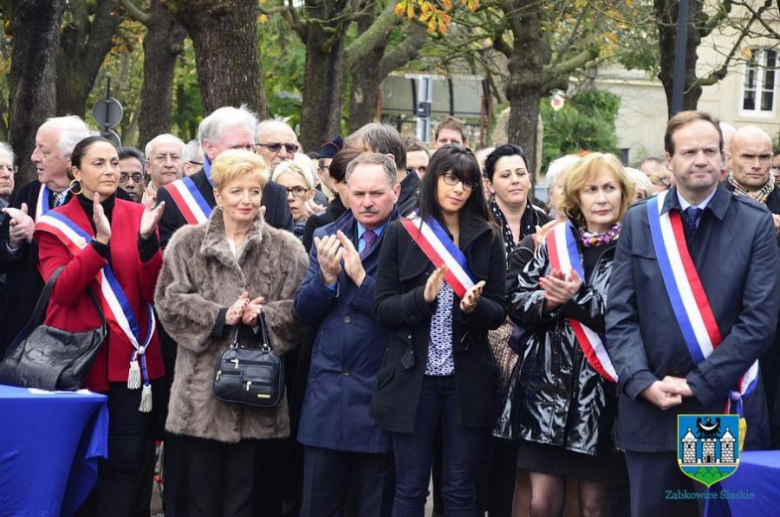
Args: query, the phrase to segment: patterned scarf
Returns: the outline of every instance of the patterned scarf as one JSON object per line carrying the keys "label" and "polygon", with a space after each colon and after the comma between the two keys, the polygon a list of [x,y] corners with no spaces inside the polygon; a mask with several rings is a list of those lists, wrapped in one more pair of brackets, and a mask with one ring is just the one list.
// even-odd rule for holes
{"label": "patterned scarf", "polygon": [[734,177],[733,172],[729,172],[728,181],[734,188],[735,193],[739,195],[744,195],[753,199],[762,204],[766,204],[767,197],[771,194],[775,187],[775,183],[774,174],[770,173],[767,183],[758,190],[750,192],[745,189]]}
{"label": "patterned scarf", "polygon": [[616,223],[605,233],[594,233],[578,227],[577,230],[581,244],[586,247],[593,247],[608,243],[618,238],[621,228],[621,223]]}
{"label": "patterned scarf", "polygon": [[[494,197],[490,201],[489,207],[492,214],[501,227],[507,258],[520,242],[515,242],[512,231],[505,218]],[[522,216],[520,226],[520,239],[535,232],[535,228],[538,223],[534,208],[529,201]]]}

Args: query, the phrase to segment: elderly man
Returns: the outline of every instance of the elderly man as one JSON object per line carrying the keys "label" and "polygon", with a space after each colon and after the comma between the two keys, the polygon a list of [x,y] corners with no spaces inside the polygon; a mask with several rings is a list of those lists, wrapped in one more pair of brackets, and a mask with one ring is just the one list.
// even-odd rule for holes
{"label": "elderly man", "polygon": [[[8,207],[8,199],[13,192],[15,181],[15,176],[17,169],[14,163],[14,155],[10,146],[0,141],[0,210]],[[0,276],[0,297],[2,292],[5,283],[5,275],[3,272]],[[0,211],[0,225],[1,225],[7,216],[4,212]],[[0,314],[0,323],[2,323],[2,314]]]}
{"label": "elderly man", "polygon": [[256,151],[264,160],[269,171],[272,171],[281,161],[293,159],[295,154],[299,149],[298,139],[291,127],[285,123],[280,121],[270,119],[260,122],[257,126]]}
{"label": "elderly man", "polygon": [[348,491],[354,494],[356,516],[388,516],[393,492],[392,480],[393,462],[390,437],[369,417],[369,403],[389,335],[376,323],[371,311],[382,237],[388,224],[399,217],[395,204],[400,193],[395,164],[384,154],[364,153],[347,165],[346,178],[351,200],[350,210],[333,223],[317,230],[308,273],[295,299],[295,311],[302,322],[317,329],[311,366],[297,439],[305,446],[303,500],[300,517],[333,517],[343,515]]}
{"label": "elderly man", "polygon": [[139,150],[132,147],[121,147],[118,152],[120,174],[119,187],[122,189],[131,197],[134,202],[141,203],[145,192],[146,182],[144,167],[145,160],[143,155]]}
{"label": "elderly man", "polygon": [[[216,202],[210,177],[211,162],[222,152],[228,149],[239,149],[253,150],[257,121],[252,113],[243,106],[239,108],[227,107],[219,108],[201,121],[199,128],[199,140],[204,153],[204,161],[203,168],[192,176],[183,178],[158,191],[158,202],[166,201],[164,212],[159,224],[161,244],[165,248],[169,239],[177,229],[187,224],[197,224],[207,221]],[[287,201],[287,190],[274,182],[269,181],[263,191],[262,206],[266,207],[265,221],[272,226],[292,231],[293,221]]]}
{"label": "elderly man", "polygon": [[188,177],[191,176],[202,168],[203,164],[203,152],[199,141],[196,139],[189,141],[185,147],[182,160],[183,166],[183,174]]}
{"label": "elderly man", "polygon": [[0,229],[0,273],[6,273],[6,286],[0,300],[0,356],[28,321],[43,287],[43,281],[38,270],[38,249],[32,238],[36,220],[50,209],[62,205],[66,200],[70,181],[67,174],[70,156],[76,144],[82,139],[90,135],[89,129],[79,117],[69,116],[49,119],[37,130],[35,146],[31,159],[37,168],[38,179],[23,186],[16,195],[10,207],[3,209],[7,216]]}
{"label": "elderly man", "polygon": [[743,196],[736,196],[719,183],[723,166],[723,137],[716,120],[703,112],[681,111],[668,122],[665,138],[666,157],[675,178],[675,187],[655,197],[635,203],[625,216],[612,270],[606,320],[607,349],[618,375],[617,446],[626,451],[632,516],[697,515],[696,501],[668,499],[667,494],[701,489],[678,468],[678,415],[722,414],[732,403],[747,421],[746,448],[767,448],[769,441],[766,409],[762,384],[755,376],[754,364],[774,339],[778,314],[778,257],[773,222],[768,210]]}
{"label": "elderly man", "polygon": [[146,167],[150,176],[150,180],[145,192],[145,197],[156,200],[157,191],[162,187],[182,177],[182,158],[185,147],[184,142],[176,136],[169,134],[160,134],[147,143],[145,150],[146,158]]}
{"label": "elderly man", "polygon": [[396,180],[400,185],[401,189],[397,204],[401,215],[405,216],[416,210],[421,180],[419,176],[407,170],[407,157],[403,139],[395,128],[386,124],[374,123],[369,123],[360,128],[345,141],[345,147],[353,148],[365,152],[380,153],[390,156],[395,162],[397,171]]}

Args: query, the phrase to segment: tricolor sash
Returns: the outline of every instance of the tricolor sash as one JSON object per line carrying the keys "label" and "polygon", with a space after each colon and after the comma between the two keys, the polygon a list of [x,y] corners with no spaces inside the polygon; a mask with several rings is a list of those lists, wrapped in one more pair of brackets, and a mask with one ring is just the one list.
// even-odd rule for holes
{"label": "tricolor sash", "polygon": [[[145,338],[142,339],[138,322],[131,305],[116,277],[110,265],[106,264],[97,275],[102,303],[110,326],[117,332],[125,335],[134,347],[130,359],[130,370],[128,378],[128,388],[135,389],[140,388],[142,378],[144,392],[142,396],[141,411],[147,412],[151,410],[151,386],[149,382],[147,370],[146,352],[156,329],[156,325],[152,305],[146,302],[147,324]],[[92,237],[65,215],[57,211],[51,211],[42,215],[36,226],[36,230],[45,231],[55,235],[75,255],[91,243]],[[143,410],[148,404],[148,411]]]}
{"label": "tricolor sash", "polygon": [[[662,214],[665,198],[668,192],[663,192],[648,201],[647,210],[654,249],[667,293],[687,348],[695,364],[705,360],[721,342],[722,338],[712,310],[687,246],[680,212],[674,209]],[[737,391],[731,391],[724,411],[729,414],[732,400],[736,403],[738,414],[742,412],[741,399],[753,391],[756,385],[759,365],[757,360],[739,380]]]}
{"label": "tricolor sash", "polygon": [[[559,270],[567,276],[573,269],[585,283],[585,274],[580,257],[571,222],[567,222],[563,224],[558,224],[547,234],[546,241],[552,270]],[[618,376],[605,347],[603,337],[585,325],[572,318],[567,319],[574,332],[578,342],[588,362],[594,370],[607,380],[614,383],[618,381]]]}
{"label": "tricolor sash", "polygon": [[40,219],[41,216],[47,213],[51,209],[49,201],[49,198],[51,191],[45,184],[41,184],[36,205],[34,217],[36,222]]}
{"label": "tricolor sash", "polygon": [[188,177],[184,177],[171,183],[165,187],[170,194],[177,207],[184,217],[188,224],[194,225],[205,223],[209,218],[213,209],[206,200],[192,179]]}
{"label": "tricolor sash", "polygon": [[401,220],[403,226],[407,231],[412,239],[420,248],[428,258],[437,268],[444,264],[448,267],[444,278],[459,298],[463,298],[468,290],[472,288],[476,282],[474,275],[470,272],[466,258],[462,252],[449,237],[437,221],[433,217],[428,221],[422,221],[416,212]]}

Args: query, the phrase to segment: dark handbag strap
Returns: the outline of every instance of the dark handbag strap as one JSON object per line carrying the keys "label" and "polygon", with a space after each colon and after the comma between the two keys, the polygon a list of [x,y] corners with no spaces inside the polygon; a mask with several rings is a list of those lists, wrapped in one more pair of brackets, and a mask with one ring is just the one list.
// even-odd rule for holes
{"label": "dark handbag strap", "polygon": [[[273,350],[268,332],[266,320],[263,312],[261,311],[258,318],[260,334],[262,341],[261,349],[266,349]],[[240,322],[236,326],[236,328],[231,346],[233,348],[247,348],[245,347],[241,347],[239,341],[241,330],[245,325]]]}
{"label": "dark handbag strap", "polygon": [[[27,325],[21,333],[27,335],[44,321],[45,315],[51,294],[57,280],[66,266],[61,266],[54,272],[47,282],[39,298],[32,315]],[[103,312],[91,286],[89,286],[88,290],[92,303],[100,317],[104,327],[107,322]]]}

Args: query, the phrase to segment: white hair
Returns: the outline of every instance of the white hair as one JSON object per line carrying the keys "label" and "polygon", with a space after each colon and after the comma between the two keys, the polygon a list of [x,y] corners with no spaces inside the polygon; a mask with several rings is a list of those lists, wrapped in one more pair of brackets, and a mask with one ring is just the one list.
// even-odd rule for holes
{"label": "white hair", "polygon": [[145,148],[145,154],[148,159],[152,159],[152,152],[155,145],[165,140],[172,141],[177,144],[181,148],[180,153],[183,155],[186,144],[180,139],[174,135],[170,134],[160,134],[148,142]]}
{"label": "white hair", "polygon": [[647,175],[638,169],[630,167],[625,167],[624,169],[628,175],[635,183],[636,192],[645,191],[645,197],[648,197],[654,194],[653,185]]}
{"label": "white hair", "polygon": [[192,161],[197,162],[203,162],[203,152],[199,140],[192,140],[186,144],[183,154],[182,159],[183,162],[188,162]]}
{"label": "white hair", "polygon": [[557,177],[560,173],[579,161],[581,157],[571,154],[557,158],[549,164],[545,178],[546,184],[548,191],[554,187]]}
{"label": "white hair", "polygon": [[11,146],[3,142],[0,142],[0,154],[5,154],[9,156],[12,163],[12,165],[15,160],[15,155]]}
{"label": "white hair", "polygon": [[314,180],[310,169],[306,166],[296,161],[282,161],[277,165],[273,171],[271,178],[272,181],[276,181],[278,177],[286,173],[296,173],[302,176],[308,190],[314,189]]}
{"label": "white hair", "polygon": [[58,129],[58,149],[63,157],[70,156],[78,142],[92,135],[85,122],[79,117],[74,114],[69,116],[55,117],[47,119],[44,124],[50,124]]}
{"label": "white hair", "polygon": [[267,119],[260,122],[257,126],[256,133],[257,141],[260,142],[260,137],[264,132],[269,131],[273,129],[285,129],[289,131],[293,136],[297,143],[297,136],[291,126],[282,121],[277,120],[273,119]]}
{"label": "white hair", "polygon": [[201,121],[198,131],[198,139],[202,146],[207,141],[215,145],[219,144],[226,129],[234,127],[242,126],[247,128],[253,136],[257,133],[258,122],[256,116],[248,109],[246,105],[242,105],[238,108],[227,106],[219,108]]}

